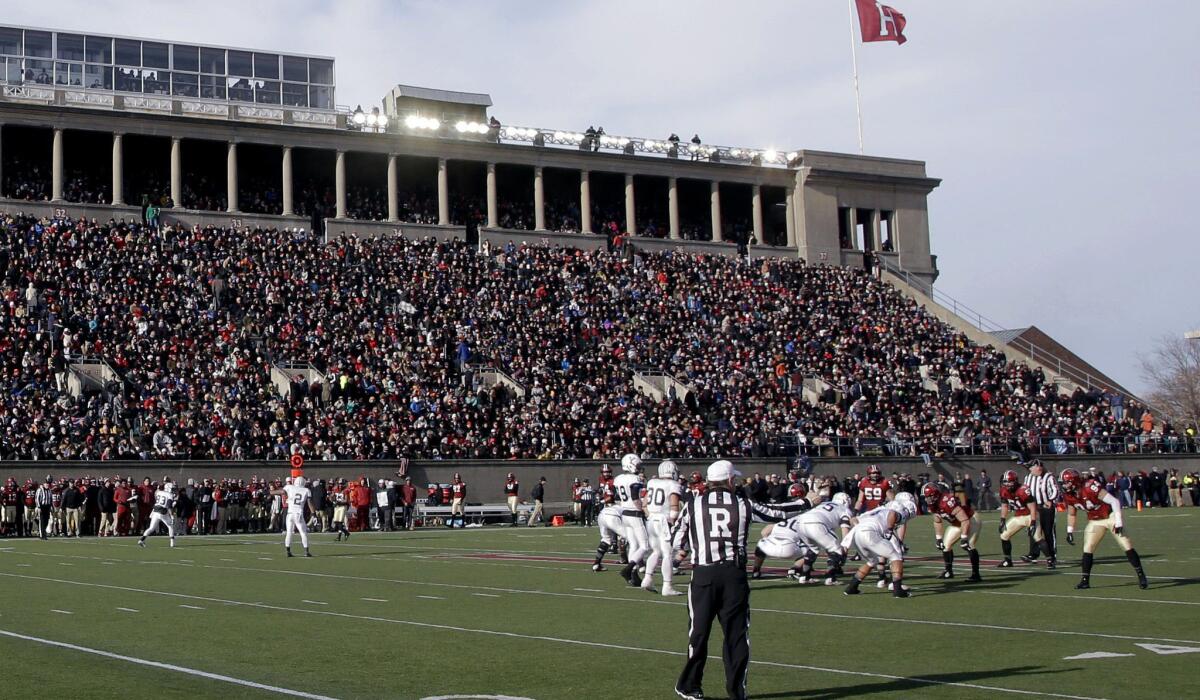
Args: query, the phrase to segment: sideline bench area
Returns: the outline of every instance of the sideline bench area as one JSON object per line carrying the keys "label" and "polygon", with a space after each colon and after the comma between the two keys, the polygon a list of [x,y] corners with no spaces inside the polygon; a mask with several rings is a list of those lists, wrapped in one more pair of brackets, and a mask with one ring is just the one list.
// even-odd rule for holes
{"label": "sideline bench area", "polygon": [[[508,524],[512,518],[507,503],[491,503],[479,504],[467,504],[464,508],[464,518],[468,523],[481,525],[492,524]],[[422,526],[431,525],[442,525],[451,515],[451,506],[447,505],[429,506],[418,503],[414,508],[413,518],[421,520]],[[556,515],[570,515],[573,511],[571,502],[548,502],[543,505],[542,517],[548,522]],[[534,509],[532,502],[517,504],[518,524],[527,524],[528,519]]]}

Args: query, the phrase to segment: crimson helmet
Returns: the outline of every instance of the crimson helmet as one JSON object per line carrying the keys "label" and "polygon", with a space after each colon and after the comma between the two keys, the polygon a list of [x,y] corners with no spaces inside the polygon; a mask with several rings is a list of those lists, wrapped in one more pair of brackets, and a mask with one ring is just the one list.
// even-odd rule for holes
{"label": "crimson helmet", "polygon": [[601,471],[602,475],[611,475],[612,471],[610,466],[607,464],[603,464]]}
{"label": "crimson helmet", "polygon": [[867,477],[872,482],[879,482],[882,478],[882,472],[878,465],[868,465],[867,472]]}
{"label": "crimson helmet", "polygon": [[510,473],[507,474],[507,479],[511,480],[514,479],[514,474],[510,472]]}
{"label": "crimson helmet", "polygon": [[922,487],[921,494],[928,504],[932,505],[933,504],[942,497],[942,492],[936,484],[928,483]]}
{"label": "crimson helmet", "polygon": [[1004,471],[1002,478],[1002,484],[1011,488],[1017,485],[1019,481],[1016,471],[1012,470]]}
{"label": "crimson helmet", "polygon": [[1060,480],[1065,490],[1072,492],[1076,491],[1082,484],[1082,478],[1079,472],[1072,468],[1068,468],[1061,471]]}
{"label": "crimson helmet", "polygon": [[799,482],[793,482],[790,486],[788,492],[789,498],[796,499],[804,498],[807,494],[807,487],[803,484]]}
{"label": "crimson helmet", "polygon": [[699,471],[694,471],[691,475],[691,483],[696,484],[703,482],[703,477]]}

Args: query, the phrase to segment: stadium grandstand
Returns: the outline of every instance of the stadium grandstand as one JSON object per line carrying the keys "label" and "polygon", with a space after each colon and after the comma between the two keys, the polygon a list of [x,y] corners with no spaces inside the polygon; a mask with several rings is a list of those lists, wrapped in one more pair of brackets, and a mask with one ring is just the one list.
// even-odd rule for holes
{"label": "stadium grandstand", "polygon": [[0,458],[11,460],[263,460],[303,453],[314,459],[601,459],[625,452],[692,457],[889,456],[1107,454],[1196,448],[1137,400],[1071,355],[1040,356],[1024,332],[995,333],[962,317],[935,292],[936,256],[930,254],[927,197],[938,184],[919,162],[798,150],[788,152],[687,141],[506,125],[489,114],[489,96],[396,85],[376,107],[338,107],[334,59],[3,26],[0,41],[5,80],[0,103],[0,267],[5,305],[0,346],[5,400],[0,407]]}

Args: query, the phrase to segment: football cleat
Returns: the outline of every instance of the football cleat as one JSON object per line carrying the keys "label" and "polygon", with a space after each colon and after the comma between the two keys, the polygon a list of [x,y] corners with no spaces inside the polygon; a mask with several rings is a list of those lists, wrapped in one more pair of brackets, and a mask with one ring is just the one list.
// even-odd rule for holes
{"label": "football cleat", "polygon": [[973,574],[964,580],[970,582],[980,582],[983,580],[982,577],[977,574]]}
{"label": "football cleat", "polygon": [[1023,562],[1032,564],[1036,562],[1037,558],[1026,555],[1022,555],[1020,558]]}
{"label": "football cleat", "polygon": [[851,595],[857,595],[862,594],[860,590],[856,588],[852,589],[847,587],[843,592],[843,594],[848,596]]}
{"label": "football cleat", "polygon": [[1006,559],[997,565],[997,568],[1010,568],[1014,566],[1011,559]]}
{"label": "football cleat", "polygon": [[885,589],[890,585],[886,579],[879,579],[876,584],[876,588],[881,589]]}
{"label": "football cleat", "polygon": [[940,579],[950,579],[954,578],[954,573],[949,570],[945,570],[937,577]]}
{"label": "football cleat", "polygon": [[1081,580],[1074,588],[1078,590],[1083,590],[1090,589],[1090,583],[1085,580]]}
{"label": "football cleat", "polygon": [[836,577],[829,577],[824,580],[824,586],[831,586],[836,585],[838,581]]}
{"label": "football cleat", "polygon": [[1056,567],[1057,563],[1055,559],[1049,559],[1046,564],[1047,569],[1056,569]]}
{"label": "football cleat", "polygon": [[893,590],[893,597],[898,598],[907,598],[912,596],[907,587],[903,587],[899,590]]}
{"label": "football cleat", "polygon": [[750,574],[750,578],[755,580],[762,579],[763,575],[761,571],[754,571]]}
{"label": "football cleat", "polygon": [[672,587],[664,587],[662,591],[662,596],[679,596],[684,595],[683,592],[677,590]]}
{"label": "football cleat", "polygon": [[1144,574],[1138,574],[1138,585],[1140,589],[1148,589],[1148,580]]}
{"label": "football cleat", "polygon": [[601,572],[606,570],[602,564],[597,563],[592,565],[592,572]]}

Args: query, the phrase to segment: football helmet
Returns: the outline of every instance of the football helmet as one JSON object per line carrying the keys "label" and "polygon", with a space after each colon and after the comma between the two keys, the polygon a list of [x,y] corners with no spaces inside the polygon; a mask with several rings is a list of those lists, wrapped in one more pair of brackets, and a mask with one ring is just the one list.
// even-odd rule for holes
{"label": "football helmet", "polygon": [[937,502],[943,495],[939,487],[933,483],[927,483],[922,488],[921,493],[926,502],[931,505]]}
{"label": "football helmet", "polygon": [[1062,471],[1060,475],[1060,480],[1065,490],[1071,492],[1077,491],[1083,482],[1081,475],[1076,469],[1068,468]]}
{"label": "football helmet", "polygon": [[851,503],[849,496],[844,492],[838,492],[832,496],[831,501],[836,505],[841,506],[850,507]]}
{"label": "football helmet", "polygon": [[807,496],[808,490],[804,484],[800,482],[793,482],[790,486],[788,492],[789,499],[801,499]]}
{"label": "football helmet", "polygon": [[621,460],[621,467],[623,472],[632,474],[637,472],[641,464],[641,459],[637,454],[630,453],[623,456]]}
{"label": "football helmet", "polygon": [[916,505],[916,501],[914,497],[910,492],[903,491],[895,495],[894,501],[902,505],[911,506],[915,509]]}
{"label": "football helmet", "polygon": [[658,466],[658,476],[664,478],[676,479],[678,475],[678,466],[671,460],[663,460]]}
{"label": "football helmet", "polygon": [[868,466],[867,471],[867,477],[872,482],[879,482],[882,478],[882,472],[878,465],[873,464]]}
{"label": "football helmet", "polygon": [[1003,485],[1011,488],[1016,486],[1019,482],[1017,473],[1013,470],[1008,470],[1003,473],[1002,482]]}
{"label": "football helmet", "polygon": [[293,478],[293,485],[299,488],[303,488],[307,482],[303,476],[297,476]]}
{"label": "football helmet", "polygon": [[612,473],[611,467],[607,464],[602,464],[601,475],[606,477],[611,475]]}
{"label": "football helmet", "polygon": [[908,500],[903,501],[897,501],[906,518],[910,518],[914,517],[919,513],[915,502]]}
{"label": "football helmet", "polygon": [[695,470],[691,475],[690,480],[692,484],[698,484],[703,482],[704,480],[700,472]]}

